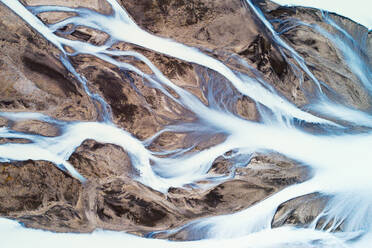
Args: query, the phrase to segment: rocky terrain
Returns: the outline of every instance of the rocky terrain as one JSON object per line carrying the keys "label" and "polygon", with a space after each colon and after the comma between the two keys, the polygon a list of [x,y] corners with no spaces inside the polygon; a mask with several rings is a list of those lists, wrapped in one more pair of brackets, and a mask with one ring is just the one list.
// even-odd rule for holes
{"label": "rocky terrain", "polygon": [[[205,181],[196,182],[197,188],[190,185],[180,188],[172,188],[165,194],[156,191],[135,180],[137,172],[132,168],[127,152],[119,146],[86,139],[70,157],[69,162],[88,180],[83,184],[47,161],[0,162],[0,216],[21,221],[25,226],[61,232],[90,232],[98,228],[114,230],[122,230],[140,235],[173,228],[202,217],[232,213],[247,208],[290,185],[302,182],[311,177],[311,171],[304,165],[275,153],[255,153],[236,169],[230,161],[221,156],[217,159],[208,173],[212,176],[229,175],[234,169],[234,176],[213,186],[203,187],[209,183]],[[254,72],[268,82],[282,95],[297,106],[305,106],[311,98],[313,83],[305,73],[301,82],[290,64],[295,62],[288,54],[283,54],[277,45],[272,41],[273,37],[247,7],[239,0],[218,1],[214,0],[119,0],[140,27],[159,36],[172,39],[187,45],[193,46],[222,61],[232,69],[250,75]],[[60,63],[58,50],[7,8],[0,3],[0,112],[38,112],[62,121],[100,121],[99,110],[102,106],[87,95],[79,81]],[[102,96],[111,107],[113,122],[143,142],[167,125],[195,120],[195,116],[186,109],[172,101],[159,90],[147,86],[145,80],[134,73],[121,70],[113,65],[89,55],[78,55],[70,58],[74,67],[87,81],[89,90]],[[371,101],[362,86],[354,85],[358,80],[350,71],[347,62],[328,39],[306,26],[298,26],[282,33],[281,37],[303,57],[314,75],[329,86],[322,88],[327,96],[362,110],[371,109]],[[112,49],[137,51],[149,58],[172,82],[193,94],[208,105],[208,78],[215,78],[224,83],[225,98],[234,95],[235,100],[231,102],[231,111],[242,118],[255,121],[259,119],[255,103],[249,98],[238,93],[224,77],[211,70],[130,44],[121,42],[112,45]],[[297,225],[308,225],[322,209],[328,197],[314,194],[294,199],[281,205],[272,223],[276,227],[284,224]],[[320,26],[327,30],[332,31],[322,20],[322,14],[319,10],[308,8],[281,7],[269,1],[259,0],[254,2],[261,8],[267,18],[282,20],[293,18]],[[15,131],[54,137],[60,134],[58,127],[39,120],[10,120],[0,116],[0,127],[7,127]],[[56,30],[59,35],[72,40],[79,40],[98,45],[109,39],[107,34],[89,28],[65,26],[65,30]],[[195,140],[182,133],[163,132],[148,149],[155,151],[188,147]],[[89,7],[107,15],[111,13],[110,6],[100,0],[81,1],[77,0],[22,0],[24,5],[56,4],[74,7]],[[365,28],[345,18],[330,13],[336,21],[357,38],[360,33],[368,33]],[[50,12],[38,15],[44,23],[54,23],[66,18],[67,14]],[[209,138],[207,142],[200,142],[191,151],[200,151],[220,142],[225,138],[218,134]],[[125,61],[150,74],[150,69],[143,63],[135,59]],[[372,54],[372,37],[370,32],[365,40],[369,46],[365,56],[370,62]],[[0,143],[21,143],[29,140],[0,138]],[[277,30],[286,28],[278,21],[274,25]],[[241,60],[254,69],[242,66]],[[171,238],[183,239],[182,234]]]}

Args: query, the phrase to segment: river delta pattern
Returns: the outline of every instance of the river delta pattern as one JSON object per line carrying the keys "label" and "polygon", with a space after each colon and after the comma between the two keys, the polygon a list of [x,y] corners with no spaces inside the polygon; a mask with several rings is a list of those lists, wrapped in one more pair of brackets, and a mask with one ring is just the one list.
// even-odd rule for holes
{"label": "river delta pattern", "polygon": [[323,247],[368,247],[372,217],[370,168],[372,161],[371,72],[372,39],[366,28],[338,15],[309,8],[282,7],[269,1],[230,0],[224,1],[199,0],[185,1],[165,0],[117,1],[1,0],[0,39],[0,216],[21,222],[25,227],[42,229],[60,233],[90,233],[98,229],[121,231],[137,235],[120,237],[149,245],[189,247],[223,247],[233,244],[237,247]]}

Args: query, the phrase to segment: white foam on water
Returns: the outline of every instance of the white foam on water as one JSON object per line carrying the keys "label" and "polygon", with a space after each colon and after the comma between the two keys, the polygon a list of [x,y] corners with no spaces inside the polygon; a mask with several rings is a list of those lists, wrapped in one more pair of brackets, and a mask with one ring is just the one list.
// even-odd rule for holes
{"label": "white foam on water", "polygon": [[94,248],[123,246],[130,248],[164,247],[171,248],[223,248],[227,247],[246,248],[283,248],[294,247],[308,248],[317,247],[328,248],[339,247],[349,247],[344,243],[343,239],[331,234],[313,230],[289,228],[287,227],[261,231],[245,237],[232,239],[205,240],[188,242],[180,242],[152,239],[148,239],[120,232],[103,231],[99,230],[89,234],[55,233],[32,229],[26,229],[13,221],[5,219],[0,219],[0,231],[3,237],[7,237],[2,239],[2,247],[7,247],[48,248],[52,246],[56,248],[75,247],[87,247]]}

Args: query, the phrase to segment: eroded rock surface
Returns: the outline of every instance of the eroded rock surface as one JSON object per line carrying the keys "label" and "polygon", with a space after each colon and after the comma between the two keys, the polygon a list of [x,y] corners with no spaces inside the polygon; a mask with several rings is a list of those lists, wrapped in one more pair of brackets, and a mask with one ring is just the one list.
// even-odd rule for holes
{"label": "eroded rock surface", "polygon": [[35,31],[31,29],[17,16],[4,6],[0,4],[0,13],[2,17],[0,23],[0,79],[0,111],[25,112],[36,112],[43,113],[64,120],[97,120],[97,114],[94,106],[91,100],[81,87],[79,82],[67,71],[59,60],[59,56],[60,52]]}
{"label": "eroded rock surface", "polygon": [[[83,184],[58,169],[51,163],[42,161],[31,161],[0,164],[0,182],[1,188],[0,215],[18,220],[27,226],[57,231],[88,232],[98,228],[114,230],[123,230],[142,235],[155,230],[163,230],[179,226],[197,218],[235,212],[244,209],[276,192],[286,186],[306,180],[308,176],[306,168],[297,165],[293,162],[277,155],[268,156],[258,156],[252,159],[247,167],[239,169],[235,178],[219,184],[207,190],[188,188],[170,188],[166,195],[156,191],[132,179],[136,172],[131,168],[130,161],[123,149],[111,144],[103,144],[87,139],[71,156],[69,160],[82,175],[89,180]],[[221,161],[225,166],[229,166],[226,162]]]}
{"label": "eroded rock surface", "polygon": [[[130,158],[124,149],[112,144],[104,144],[91,140],[85,140],[70,157],[69,162],[88,180],[84,185],[46,161],[33,161],[0,163],[0,215],[23,222],[26,226],[64,232],[89,232],[97,228],[123,230],[142,235],[152,231],[173,228],[198,218],[235,212],[244,209],[290,185],[302,182],[312,176],[306,167],[277,154],[257,154],[235,169],[235,177],[206,188],[170,188],[168,194],[162,194],[147,187],[135,180],[137,172],[132,168]],[[303,106],[309,102],[288,62],[295,62],[290,57],[286,60],[272,41],[267,31],[239,0],[218,1],[208,0],[177,1],[173,0],[141,0],[137,1],[120,1],[137,23],[144,29],[163,37],[170,38],[188,45],[195,46],[212,56],[222,60],[233,70],[253,73],[234,58],[242,59],[290,101],[299,106]],[[65,69],[58,59],[60,52],[5,7],[0,4],[0,111],[13,112],[39,112],[61,120],[73,121],[77,120],[94,121],[98,119],[97,108],[81,87],[80,83]],[[148,87],[142,77],[130,72],[120,70],[110,64],[88,55],[79,55],[69,58],[77,71],[88,80],[89,89],[103,97],[111,107],[114,123],[142,140],[149,138],[163,127],[181,120],[185,122],[195,120],[195,115],[175,103],[157,89]],[[282,38],[304,57],[315,76],[325,82],[351,106],[364,110],[370,107],[370,101],[363,87],[351,83],[359,81],[352,74],[339,51],[324,37],[305,26],[299,26],[281,34]],[[229,92],[235,96],[230,111],[245,119],[257,121],[258,117],[256,106],[252,99],[235,92],[231,84],[219,74],[196,65],[125,43],[115,43],[112,48],[123,50],[134,50],[144,55],[174,83],[197,96],[203,103],[208,104],[206,87],[216,81],[220,82],[214,87],[223,87],[227,99]],[[310,194],[280,205],[272,224],[275,228],[285,224],[308,225],[324,206],[325,199]],[[323,26],[320,11],[307,8],[286,8],[264,1],[257,1],[269,19],[295,18]],[[13,130],[46,136],[59,136],[58,128],[36,120],[13,122],[0,117],[0,127],[9,127]],[[155,140],[150,149],[154,150],[184,148],[189,146],[190,139],[182,133],[164,133]],[[60,1],[24,0],[25,5],[58,4],[75,7],[88,7],[104,13],[110,13],[109,7],[100,1]],[[82,40],[96,45],[103,44],[108,36],[95,30],[80,27],[64,37],[74,40]],[[230,174],[234,169],[230,161],[221,157],[216,160],[208,173],[212,176]],[[223,135],[217,134],[199,145],[193,151],[202,150],[224,140]],[[349,30],[363,32],[364,28],[341,17],[332,15]],[[45,22],[54,23],[68,16],[61,14],[47,13],[39,16]],[[151,74],[150,68],[137,60],[125,61],[136,66],[146,73]],[[0,143],[29,142],[25,140],[0,138]],[[313,84],[306,75],[302,86],[310,91]],[[367,44],[372,44],[370,32]],[[181,234],[170,238],[182,239]],[[208,182],[196,182],[202,186]],[[367,53],[371,59],[371,48]]]}
{"label": "eroded rock surface", "polygon": [[310,225],[323,210],[329,198],[329,197],[318,194],[310,194],[293,199],[280,205],[272,222],[272,227],[278,227],[284,225],[292,225],[300,227],[304,227]]}
{"label": "eroded rock surface", "polygon": [[77,180],[72,178],[57,168],[51,163],[43,161],[25,161],[25,162],[10,163],[0,163],[0,200],[1,198],[0,209],[1,215],[10,218],[19,220],[29,227],[41,228],[58,231],[78,231],[93,230],[86,225],[87,223],[83,207],[79,199],[82,192],[82,185]]}

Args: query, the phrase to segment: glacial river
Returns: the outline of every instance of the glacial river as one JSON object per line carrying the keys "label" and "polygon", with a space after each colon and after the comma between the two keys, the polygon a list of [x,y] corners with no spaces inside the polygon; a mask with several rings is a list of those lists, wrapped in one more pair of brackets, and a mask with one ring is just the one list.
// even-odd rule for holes
{"label": "glacial river", "polygon": [[[13,131],[5,127],[0,128],[0,137],[29,139],[32,143],[22,144],[0,144],[0,161],[24,161],[29,159],[50,161],[82,182],[86,179],[74,169],[74,165],[67,162],[71,154],[87,139],[93,139],[99,142],[116,144],[126,151],[139,174],[136,180],[160,192],[166,192],[171,187],[179,187],[200,180],[207,179],[207,173],[215,159],[229,151],[234,151],[233,156],[247,155],[257,152],[276,152],[310,167],[313,173],[312,178],[302,183],[290,186],[242,211],[232,214],[204,218],[193,221],[175,230],[164,230],[168,232],[188,231],[190,238],[200,240],[179,242],[139,237],[121,232],[97,231],[91,234],[60,234],[24,228],[17,223],[6,219],[0,219],[1,246],[5,243],[7,247],[105,247],[192,247],[355,247],[367,248],[372,242],[372,152],[372,112],[357,110],[329,99],[322,91],[322,86],[327,82],[320,82],[307,66],[306,62],[279,34],[256,6],[246,0],[246,5],[268,31],[279,50],[297,62],[292,66],[302,71],[314,83],[315,97],[306,109],[299,108],[272,89],[255,78],[233,71],[222,62],[207,55],[198,49],[153,35],[140,28],[122,7],[114,0],[107,0],[113,10],[112,15],[104,15],[89,9],[58,6],[35,6],[27,8],[17,0],[0,0],[5,5],[61,51],[60,58],[65,67],[77,78],[91,98],[102,105],[101,122],[68,122],[54,119],[38,113],[24,113],[2,112],[0,116],[14,121],[30,119],[43,121],[61,127],[61,134],[56,137],[47,137]],[[78,74],[68,58],[80,54],[88,54],[113,65],[121,70],[130,71],[144,78],[153,87],[158,89],[175,102],[198,116],[196,123],[181,123],[167,127],[155,134],[152,140],[141,141],[125,130],[118,128],[112,121],[109,106],[102,97],[90,92],[85,78]],[[116,42],[126,42],[211,69],[225,77],[239,93],[255,101],[260,116],[259,121],[249,121],[236,116],[215,99],[207,106],[191,93],[173,83],[145,56],[135,51],[120,51],[109,48]],[[315,192],[331,196],[325,208],[308,228],[289,227],[271,228],[271,222],[278,206],[291,199]],[[325,14],[324,21],[339,31],[333,34],[315,25],[298,22],[297,25],[307,25],[329,39],[341,52],[351,71],[365,90],[372,95],[372,77],[370,63],[357,51],[365,49]],[[187,149],[177,151],[177,156],[159,156],[148,148],[149,143],[163,132],[174,132],[185,130],[206,134],[221,133],[227,138],[222,142],[199,152],[187,153]],[[66,39],[56,35],[55,31],[69,24],[88,27],[107,33],[111,38],[105,45],[97,46],[80,41]],[[36,15],[44,12],[69,12],[75,15],[53,25],[46,26]],[[143,62],[153,71],[150,75],[136,67],[119,60],[118,57],[129,57]],[[312,133],[303,129],[305,125],[317,127]],[[325,222],[323,226],[315,228],[320,218]],[[170,90],[179,96],[175,98]],[[337,228],[342,224],[342,232]]]}

